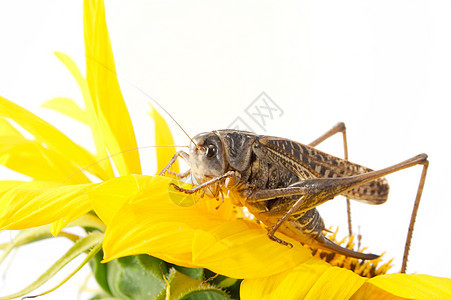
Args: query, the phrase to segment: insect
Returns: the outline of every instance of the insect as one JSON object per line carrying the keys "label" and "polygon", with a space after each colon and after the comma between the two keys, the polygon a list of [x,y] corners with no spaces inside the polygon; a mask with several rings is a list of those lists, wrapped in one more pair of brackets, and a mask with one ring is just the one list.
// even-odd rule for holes
{"label": "insect", "polygon": [[[379,255],[360,253],[337,245],[324,236],[325,227],[322,219],[315,207],[339,195],[346,195],[348,206],[348,227],[351,235],[349,202],[348,198],[369,204],[383,204],[387,199],[389,187],[384,175],[417,165],[422,165],[423,169],[414,204],[405,245],[401,273],[406,273],[407,261],[414,225],[429,164],[426,154],[421,154],[395,165],[376,171],[347,160],[346,129],[344,123],[340,122],[310,144],[306,145],[283,138],[257,135],[251,132],[227,129],[198,134],[192,139],[175,119],[155,100],[141,88],[113,72],[134,87],[164,111],[191,140],[190,153],[180,151],[175,154],[159,175],[164,175],[167,171],[182,179],[192,173],[199,185],[190,190],[181,188],[174,184],[174,188],[185,193],[192,194],[200,191],[216,198],[227,193],[235,205],[247,207],[252,214],[269,228],[268,237],[275,242],[292,247],[289,243],[275,236],[276,232],[280,232],[302,243],[360,259],[375,259]],[[313,148],[331,136],[339,132],[343,133],[345,158],[341,159]],[[192,168],[183,174],[176,174],[169,169],[176,160],[181,156]]]}
{"label": "insect", "polygon": [[189,154],[183,151],[177,152],[160,174],[173,173],[169,169],[179,156],[187,161],[191,169],[183,174],[174,174],[181,178],[192,174],[199,185],[191,189],[184,189],[172,183],[178,191],[190,194],[201,191],[216,198],[227,193],[234,205],[246,207],[255,217],[269,228],[267,237],[276,242],[291,247],[293,245],[275,236],[278,231],[304,244],[361,259],[374,260],[378,255],[357,252],[337,245],[324,236],[325,227],[324,222],[315,207],[339,195],[343,195],[351,199],[370,204],[383,204],[387,199],[389,188],[388,183],[383,176],[416,165],[422,165],[423,169],[408,232],[401,272],[405,273],[413,227],[427,172],[428,162],[426,154],[421,154],[397,164],[377,171],[325,153],[314,148],[319,143],[333,134],[345,131],[344,123],[340,123],[309,145],[277,137],[257,135],[251,132],[227,129],[198,134],[192,139]]}

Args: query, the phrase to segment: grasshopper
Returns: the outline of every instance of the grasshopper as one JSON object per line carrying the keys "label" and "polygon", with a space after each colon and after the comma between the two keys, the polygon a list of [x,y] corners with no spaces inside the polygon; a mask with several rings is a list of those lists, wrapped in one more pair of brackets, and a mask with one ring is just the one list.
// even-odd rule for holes
{"label": "grasshopper", "polygon": [[[234,205],[246,207],[255,217],[269,228],[268,237],[272,240],[286,246],[293,247],[289,243],[275,236],[277,231],[302,243],[348,256],[367,260],[376,259],[378,255],[357,252],[337,245],[324,236],[325,227],[324,222],[315,207],[339,195],[343,195],[351,199],[370,204],[382,204],[387,200],[389,185],[383,176],[416,165],[422,165],[423,169],[408,233],[401,272],[405,273],[409,248],[416,215],[424,184],[428,165],[427,154],[421,154],[389,167],[376,171],[320,151],[313,147],[337,132],[342,132],[345,138],[345,124],[340,122],[324,135],[308,145],[277,137],[257,135],[251,132],[227,129],[198,134],[192,140],[189,153],[178,151],[159,175],[171,172],[181,178],[192,174],[199,185],[191,189],[184,189],[172,183],[176,190],[190,194],[201,191],[205,194],[218,198],[226,192]],[[190,170],[183,174],[176,174],[168,170],[179,156],[190,164]]]}

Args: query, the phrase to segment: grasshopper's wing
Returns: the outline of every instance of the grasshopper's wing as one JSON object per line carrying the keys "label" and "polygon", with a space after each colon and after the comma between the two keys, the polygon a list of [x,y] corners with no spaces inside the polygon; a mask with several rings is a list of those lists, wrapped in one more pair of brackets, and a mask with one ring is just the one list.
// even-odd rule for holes
{"label": "grasshopper's wing", "polygon": [[[300,180],[312,178],[328,178],[347,177],[373,171],[368,168],[328,154],[306,145],[286,139],[277,138],[275,137],[264,136],[259,138],[259,142],[264,146],[269,155],[276,161],[298,176]],[[386,179],[382,177],[361,185],[343,193],[345,196],[358,201],[370,204],[383,204],[387,199],[389,190],[389,186]]]}

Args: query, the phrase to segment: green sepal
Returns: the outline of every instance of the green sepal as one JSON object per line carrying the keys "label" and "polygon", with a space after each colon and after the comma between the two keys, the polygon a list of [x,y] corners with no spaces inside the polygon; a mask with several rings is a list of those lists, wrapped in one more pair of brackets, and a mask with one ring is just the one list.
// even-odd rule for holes
{"label": "green sepal", "polygon": [[97,216],[92,213],[88,213],[83,215],[77,219],[68,224],[66,227],[68,227],[79,226],[89,230],[86,231],[91,232],[97,230],[103,232],[105,232],[106,228],[106,226]]}
{"label": "green sepal", "polygon": [[207,289],[203,290],[194,290],[189,292],[185,295],[182,297],[177,299],[184,300],[216,300],[233,299],[224,292],[224,291],[217,289]]}
{"label": "green sepal", "polygon": [[[170,295],[167,298],[167,294],[165,299],[176,300],[201,300],[205,299],[212,300],[220,300],[231,299],[229,295],[224,291],[210,284],[204,282],[200,280],[192,278],[172,268],[168,278]],[[161,300],[164,298],[160,298],[157,300]]]}
{"label": "green sepal", "polygon": [[171,264],[170,267],[172,267],[176,269],[178,271],[194,279],[202,280],[206,279],[204,277],[204,269],[202,268],[191,268],[179,266],[177,265]]}
{"label": "green sepal", "polygon": [[[100,272],[106,272],[108,289],[113,297],[124,299],[153,299],[157,300],[176,299],[209,299],[213,300],[220,299],[231,299],[227,293],[211,284],[203,282],[203,269],[191,269],[169,264],[157,258],[147,255],[137,255],[120,258],[107,263],[105,268]],[[185,275],[186,273],[192,276]]]}
{"label": "green sepal", "polygon": [[[0,257],[0,265],[11,251],[15,248],[38,241],[45,239],[54,237],[50,231],[50,225],[44,225],[38,227],[20,230],[18,234],[14,238],[11,242],[0,245],[0,249],[4,249]],[[66,228],[70,227],[79,226],[90,228],[92,232],[92,230],[98,230],[103,231],[105,230],[105,226],[98,217],[90,214],[87,214],[82,216],[76,220],[67,225]],[[71,241],[76,242],[80,237],[76,235],[62,231],[56,237],[65,237],[71,240]]]}
{"label": "green sepal", "polygon": [[217,283],[218,287],[225,288],[226,288],[233,286],[236,282],[237,284],[238,280],[234,278],[230,278],[228,277],[224,279],[221,281]]}
{"label": "green sepal", "polygon": [[107,263],[107,277],[109,289],[112,295],[124,299],[153,299],[163,292],[166,284],[163,275],[169,273],[165,262],[157,258],[147,255],[137,255],[120,258]]}
{"label": "green sepal", "polygon": [[11,242],[0,245],[3,250],[2,254],[0,257],[0,263],[4,262],[3,261],[14,248],[27,244],[37,241],[43,240],[44,239],[53,237],[50,232],[48,225],[38,227],[29,229],[21,230],[14,238]]}
{"label": "green sepal", "polygon": [[7,299],[11,299],[23,296],[35,290],[46,282],[50,279],[60,270],[68,263],[82,253],[92,250],[88,255],[86,259],[77,267],[78,268],[62,281],[63,284],[66,281],[72,276],[94,255],[100,250],[104,235],[100,233],[93,233],[80,239],[59,259],[45,272],[35,281],[31,284],[22,290],[14,294],[4,297],[0,297],[0,300]]}
{"label": "green sepal", "polygon": [[93,297],[88,300],[122,300],[121,298],[107,297],[106,297],[103,295],[97,295]]}
{"label": "green sepal", "polygon": [[103,290],[109,294],[110,295],[112,294],[110,290],[107,277],[108,271],[108,264],[100,263],[103,258],[103,252],[101,249],[89,262],[90,267],[97,282]]}
{"label": "green sepal", "polygon": [[241,286],[242,279],[238,279],[232,278],[222,275],[220,275],[211,271],[207,269],[205,269],[205,277],[207,282],[210,283],[227,291],[230,296],[234,299],[239,299],[240,286]]}

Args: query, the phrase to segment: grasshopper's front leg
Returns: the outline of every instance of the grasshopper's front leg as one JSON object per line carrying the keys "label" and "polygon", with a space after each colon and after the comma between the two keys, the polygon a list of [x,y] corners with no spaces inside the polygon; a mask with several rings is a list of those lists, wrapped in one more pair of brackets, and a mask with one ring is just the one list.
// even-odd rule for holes
{"label": "grasshopper's front leg", "polygon": [[229,171],[229,172],[196,186],[191,189],[185,189],[180,187],[173,183],[169,183],[178,191],[183,192],[187,194],[192,194],[203,190],[201,198],[204,196],[208,188],[210,193],[209,195],[214,197],[218,200],[219,195],[221,195],[222,202],[215,208],[218,209],[224,202],[224,194],[221,188],[225,181],[239,182],[239,177],[235,171]]}
{"label": "grasshopper's front leg", "polygon": [[210,186],[221,182],[228,178],[236,178],[237,176],[235,171],[230,171],[220,176],[214,178],[208,181],[194,187],[195,188],[189,189],[185,189],[180,187],[173,183],[169,183],[178,191],[183,192],[187,194],[192,194],[197,192]]}
{"label": "grasshopper's front leg", "polygon": [[191,170],[190,169],[185,172],[183,173],[178,173],[170,170],[166,170],[166,173],[176,176],[178,179],[182,179],[185,178],[191,174]]}
{"label": "grasshopper's front leg", "polygon": [[169,173],[178,177],[179,178],[184,178],[190,174],[190,170],[187,171],[181,174],[169,170],[170,168],[175,162],[178,158],[179,157],[183,158],[189,165],[190,161],[189,154],[183,151],[179,151],[175,153],[175,154],[168,163],[161,171],[159,174],[159,176],[163,176],[167,173]]}

